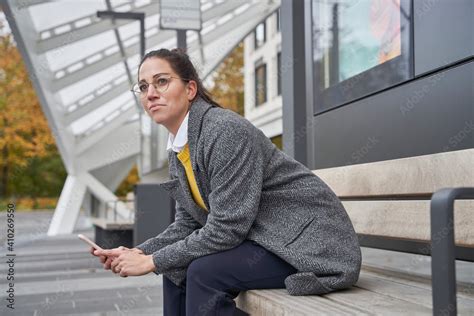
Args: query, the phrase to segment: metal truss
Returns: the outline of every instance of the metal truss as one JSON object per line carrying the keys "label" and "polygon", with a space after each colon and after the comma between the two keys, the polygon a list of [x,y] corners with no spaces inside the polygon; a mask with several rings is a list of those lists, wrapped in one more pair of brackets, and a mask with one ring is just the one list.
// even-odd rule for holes
{"label": "metal truss", "polygon": [[[60,2],[33,0],[0,0],[16,42],[24,60],[68,173],[48,234],[53,235],[72,232],[80,208],[89,195],[93,195],[105,204],[119,199],[112,193],[143,152],[143,132],[139,125],[140,110],[136,105],[136,99],[130,94],[130,75],[136,74],[139,60],[139,30],[128,20],[102,20],[90,13],[79,17],[75,15],[58,24],[49,23],[47,27],[42,26],[34,12],[47,7],[52,20],[56,14],[67,17],[70,10],[61,10]],[[232,50],[240,42],[262,21],[279,7],[280,1],[262,0],[217,0],[207,1],[203,0],[201,4],[203,25],[200,35],[188,31],[188,52],[203,78],[207,77]],[[146,12],[145,33],[148,50],[160,47],[171,48],[176,46],[176,32],[158,29],[159,2],[155,0],[109,2],[113,10],[125,12]],[[123,36],[115,36],[115,43],[108,45],[97,45],[97,49],[91,49],[93,39],[113,31],[128,33]],[[118,215],[123,219],[129,219],[131,211],[122,203],[118,202]],[[163,165],[167,157],[164,146],[159,146],[157,155],[162,161],[156,165]],[[50,62],[56,58],[67,59],[53,68]],[[166,138],[164,129],[160,129],[153,137]],[[81,48],[87,48],[87,53],[81,53]]]}

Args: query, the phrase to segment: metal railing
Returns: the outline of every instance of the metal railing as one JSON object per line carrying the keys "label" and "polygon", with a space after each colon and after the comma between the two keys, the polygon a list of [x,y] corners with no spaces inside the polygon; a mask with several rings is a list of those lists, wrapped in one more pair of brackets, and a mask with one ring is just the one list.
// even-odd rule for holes
{"label": "metal railing", "polygon": [[446,188],[433,193],[431,201],[431,248],[432,292],[433,315],[457,315],[456,287],[455,261],[454,216],[454,201],[460,199],[474,199],[474,188]]}
{"label": "metal railing", "polygon": [[[107,221],[113,222],[115,223],[119,222],[118,219],[117,205],[120,202],[124,203],[126,207],[128,203],[133,203],[135,199],[122,199],[118,198],[120,199],[107,201],[105,203],[105,212],[99,212],[98,216],[94,218],[100,219],[104,219]],[[134,207],[130,208],[127,207],[130,211],[129,216],[126,220],[133,223],[134,219],[135,211]]]}

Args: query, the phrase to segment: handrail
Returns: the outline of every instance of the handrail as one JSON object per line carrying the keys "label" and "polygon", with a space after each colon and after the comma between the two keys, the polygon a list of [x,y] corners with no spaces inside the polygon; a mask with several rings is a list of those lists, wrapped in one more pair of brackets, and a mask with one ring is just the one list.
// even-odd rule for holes
{"label": "handrail", "polygon": [[469,188],[447,188],[439,190],[432,195],[431,202],[431,249],[432,293],[433,315],[457,315],[456,289],[455,260],[454,217],[454,201],[460,199],[474,199],[474,188]]}
{"label": "handrail", "polygon": [[[125,203],[130,202],[134,202],[134,199],[119,199],[121,198],[114,200],[105,201],[106,207],[105,219],[109,218],[108,217],[108,208],[112,203],[113,218],[113,222],[117,222],[117,206],[118,202],[122,202]],[[127,220],[133,220],[132,215],[133,217],[134,212],[130,212],[129,216],[131,217]]]}

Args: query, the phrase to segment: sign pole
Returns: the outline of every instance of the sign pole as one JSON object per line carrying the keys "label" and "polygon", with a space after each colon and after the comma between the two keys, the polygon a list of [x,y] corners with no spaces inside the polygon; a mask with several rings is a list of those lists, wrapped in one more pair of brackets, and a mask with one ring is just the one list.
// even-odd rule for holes
{"label": "sign pole", "polygon": [[187,39],[186,30],[177,30],[177,47],[184,50],[185,52],[187,49]]}

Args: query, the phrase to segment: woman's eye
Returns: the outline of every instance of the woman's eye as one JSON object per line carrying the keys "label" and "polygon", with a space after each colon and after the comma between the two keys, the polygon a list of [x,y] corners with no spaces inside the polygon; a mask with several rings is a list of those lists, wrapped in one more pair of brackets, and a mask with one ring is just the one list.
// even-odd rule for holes
{"label": "woman's eye", "polygon": [[160,86],[164,86],[168,83],[168,79],[166,78],[160,78],[157,80],[157,84]]}
{"label": "woman's eye", "polygon": [[145,92],[147,90],[148,86],[149,85],[143,84],[141,85],[139,85],[139,89],[141,92]]}

